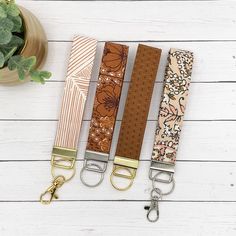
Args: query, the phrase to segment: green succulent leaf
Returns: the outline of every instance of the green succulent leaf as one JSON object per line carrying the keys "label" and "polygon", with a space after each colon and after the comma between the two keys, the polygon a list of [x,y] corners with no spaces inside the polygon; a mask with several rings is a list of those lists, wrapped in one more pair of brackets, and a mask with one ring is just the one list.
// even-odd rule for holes
{"label": "green succulent leaf", "polygon": [[11,57],[9,60],[8,64],[8,68],[11,70],[17,69],[19,68],[26,72],[28,72],[35,66],[36,62],[36,57],[34,56],[26,58],[24,58],[24,57],[20,55],[18,55]]}
{"label": "green succulent leaf", "polygon": [[0,45],[0,49],[5,56],[5,61],[8,61],[9,58],[14,55],[14,54],[17,50],[17,49],[23,45],[24,41],[20,37],[13,35],[12,39],[9,43],[4,45]]}
{"label": "green succulent leaf", "polygon": [[51,77],[51,73],[47,71],[43,71],[34,70],[30,71],[30,75],[32,80],[36,82],[38,82],[42,84],[44,84],[46,79],[49,79]]}
{"label": "green succulent leaf", "polygon": [[13,21],[7,18],[3,18],[1,19],[0,17],[0,27],[11,32],[13,29],[14,25]]}
{"label": "green succulent leaf", "polygon": [[8,66],[9,70],[17,70],[18,76],[20,80],[24,80],[25,78],[25,73],[24,69],[22,65],[22,61],[24,61],[24,58],[22,56],[18,55],[11,57],[8,62]]}
{"label": "green succulent leaf", "polygon": [[3,53],[0,51],[0,68],[2,68],[5,62],[5,58]]}
{"label": "green succulent leaf", "polygon": [[36,62],[36,57],[34,56],[30,56],[32,57],[24,58],[21,63],[21,64],[24,69],[24,70],[28,71],[30,70],[35,66]]}
{"label": "green succulent leaf", "polygon": [[4,11],[4,7],[2,3],[0,6],[0,18],[6,18],[7,16],[7,14],[5,10]]}
{"label": "green succulent leaf", "polygon": [[5,0],[0,0],[0,8],[1,6],[6,13],[7,10],[7,4]]}
{"label": "green succulent leaf", "polygon": [[26,73],[30,72],[31,69],[35,66],[36,62],[36,57],[34,56],[27,58],[22,57],[24,56],[19,55],[15,55],[10,58],[8,62],[8,66],[9,70],[17,70],[18,74],[20,80],[24,80],[25,79]]}
{"label": "green succulent leaf", "polygon": [[21,61],[22,57],[20,55],[16,55],[16,56],[11,57],[8,62],[8,66],[9,70],[14,70],[21,66]]}
{"label": "green succulent leaf", "polygon": [[0,40],[0,44],[6,44],[10,42],[12,38],[12,34],[11,31],[8,30],[3,28],[4,27],[0,27],[0,36],[1,34]]}
{"label": "green succulent leaf", "polygon": [[7,5],[7,14],[11,16],[18,16],[20,13],[20,11],[18,7],[15,3],[10,3],[8,4]]}
{"label": "green succulent leaf", "polygon": [[9,16],[8,18],[12,21],[14,25],[12,31],[12,32],[16,32],[21,33],[23,30],[22,24],[22,20],[20,16],[13,17]]}
{"label": "green succulent leaf", "polygon": [[6,62],[13,56],[17,49],[16,45],[15,47],[11,48],[8,50],[4,50],[3,52],[5,56],[5,62]]}
{"label": "green succulent leaf", "polygon": [[18,46],[18,47],[23,45],[24,44],[24,40],[21,38],[15,35],[13,35],[11,40],[7,45],[11,47]]}
{"label": "green succulent leaf", "polygon": [[17,68],[17,72],[18,74],[19,80],[24,80],[26,76],[25,73],[25,71],[21,68]]}
{"label": "green succulent leaf", "polygon": [[43,77],[45,78],[43,79],[50,79],[50,78],[52,75],[52,73],[47,71],[40,71],[40,76]]}

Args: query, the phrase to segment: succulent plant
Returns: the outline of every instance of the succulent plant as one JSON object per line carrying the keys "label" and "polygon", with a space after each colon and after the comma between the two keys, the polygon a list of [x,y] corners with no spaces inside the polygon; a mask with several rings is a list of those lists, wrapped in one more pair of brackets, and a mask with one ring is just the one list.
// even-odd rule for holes
{"label": "succulent plant", "polygon": [[[19,80],[24,80],[29,73],[32,80],[36,82],[43,83],[45,82],[45,79],[49,79],[51,77],[51,73],[47,71],[40,71],[35,69],[36,61],[37,60],[35,56],[33,56],[26,58],[19,54],[21,50],[24,45],[24,32],[23,21],[18,7],[13,0],[0,0],[0,69],[7,67],[10,71],[17,70]],[[1,80],[1,74],[0,77]]]}

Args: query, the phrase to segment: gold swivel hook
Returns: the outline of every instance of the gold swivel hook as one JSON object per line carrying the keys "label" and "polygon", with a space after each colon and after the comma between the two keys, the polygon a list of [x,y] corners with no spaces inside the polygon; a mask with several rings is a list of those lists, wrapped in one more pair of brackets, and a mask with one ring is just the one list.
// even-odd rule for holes
{"label": "gold swivel hook", "polygon": [[56,193],[57,189],[61,187],[65,182],[66,181],[64,176],[58,176],[52,181],[52,185],[48,188],[47,189],[45,192],[40,195],[40,202],[45,205],[50,204],[53,199],[54,197],[54,199],[58,199],[58,197]]}

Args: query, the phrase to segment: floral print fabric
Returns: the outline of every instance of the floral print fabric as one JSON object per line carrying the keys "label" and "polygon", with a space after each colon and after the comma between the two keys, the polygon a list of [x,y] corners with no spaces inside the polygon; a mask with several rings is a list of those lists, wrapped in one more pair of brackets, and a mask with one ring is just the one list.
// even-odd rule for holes
{"label": "floral print fabric", "polygon": [[106,153],[109,153],[113,134],[114,127],[116,119],[119,103],[123,82],[126,64],[127,63],[128,47],[123,45],[107,42],[105,45],[102,60],[98,82],[93,109],[92,119],[91,119],[87,149],[88,150]]}
{"label": "floral print fabric", "polygon": [[188,94],[192,70],[193,60],[193,53],[188,51],[173,49],[171,49],[169,53],[168,64],[165,74],[164,89],[159,112],[158,125],[156,131],[154,146],[153,150],[152,159],[155,160],[167,163],[174,164],[178,147],[180,135]]}

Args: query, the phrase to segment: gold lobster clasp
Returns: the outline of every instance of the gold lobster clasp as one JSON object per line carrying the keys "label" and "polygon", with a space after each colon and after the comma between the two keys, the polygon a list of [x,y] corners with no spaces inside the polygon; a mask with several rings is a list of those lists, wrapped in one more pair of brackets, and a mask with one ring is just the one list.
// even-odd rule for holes
{"label": "gold lobster clasp", "polygon": [[65,182],[65,177],[63,176],[58,176],[52,181],[52,185],[48,188],[47,189],[44,193],[41,194],[40,198],[40,202],[45,205],[50,204],[53,199],[54,197],[54,199],[58,199],[58,197],[56,193],[57,189],[61,187]]}

